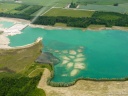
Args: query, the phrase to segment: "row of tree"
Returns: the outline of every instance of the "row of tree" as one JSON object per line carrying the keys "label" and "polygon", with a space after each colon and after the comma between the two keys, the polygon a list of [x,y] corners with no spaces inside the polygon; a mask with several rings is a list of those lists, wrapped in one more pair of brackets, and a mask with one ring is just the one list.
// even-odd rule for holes
{"label": "row of tree", "polygon": [[[106,27],[117,26],[126,26],[127,28],[128,24],[128,15],[124,14],[114,13],[117,17],[117,15],[121,17],[117,19],[110,19],[110,20],[106,18],[107,19],[100,18],[99,19],[100,14],[101,13],[96,13],[90,18],[85,17],[81,18],[67,17],[59,17],[61,16],[56,17],[52,17],[42,16],[38,18],[35,22],[33,22],[34,24],[49,25],[54,25],[56,23],[64,23],[68,25],[66,26],[76,27],[80,27],[85,28],[89,26],[91,24],[101,25],[105,25]],[[98,16],[97,14],[98,14],[99,14]]]}
{"label": "row of tree", "polygon": [[[39,16],[35,21],[34,23],[33,21],[33,24],[48,25],[54,25],[56,23],[64,23],[68,25],[66,26],[77,27],[85,28],[87,27],[91,24],[102,25],[106,25],[107,27],[116,26],[128,26],[128,15],[126,14],[117,13],[111,12],[95,12],[92,17],[88,18],[89,17],[84,17],[80,18],[79,16],[79,18],[73,17],[69,17],[59,16],[55,17],[51,16]],[[34,17],[32,16],[31,16],[28,14],[18,14],[4,13],[0,13],[0,16],[4,17],[8,17],[19,18],[30,20]],[[108,15],[117,16],[120,18],[114,19],[107,19],[107,17],[105,18],[101,18],[101,15],[106,15],[104,14]]]}
{"label": "row of tree", "polygon": [[22,5],[16,8],[15,9],[15,10],[20,11],[28,7],[30,5]]}

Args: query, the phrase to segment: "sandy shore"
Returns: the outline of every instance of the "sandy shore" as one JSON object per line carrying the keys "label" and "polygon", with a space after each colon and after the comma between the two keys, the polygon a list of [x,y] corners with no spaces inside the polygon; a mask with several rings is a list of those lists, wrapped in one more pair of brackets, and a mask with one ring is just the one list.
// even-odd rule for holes
{"label": "sandy shore", "polygon": [[[123,31],[128,31],[128,27],[114,26],[113,27],[106,27],[104,25],[90,25],[86,30],[93,30],[93,31],[98,31],[98,30],[123,30]],[[84,30],[84,31],[86,31]]]}
{"label": "sandy shore", "polygon": [[[0,17],[0,21],[5,21],[14,22],[14,24],[17,23],[27,24],[31,27],[38,28],[43,28],[44,30],[44,28],[49,30],[56,29],[68,29],[66,30],[70,29],[69,30],[74,29],[71,27],[72,28],[66,27],[65,28],[50,26],[39,25],[31,24],[32,23],[28,20],[20,19],[16,18],[12,18]],[[115,30],[113,29],[117,30],[121,30],[128,31],[128,27],[124,27],[114,26],[111,28],[109,28],[99,25],[100,26],[94,25],[90,27],[89,27],[85,29],[85,27],[84,30],[82,31],[89,30],[103,30],[110,29]],[[0,34],[0,40],[1,44],[0,42],[0,48],[4,48],[5,46],[5,48],[9,47],[8,44],[9,44],[9,40],[5,34]],[[74,54],[76,53],[72,51],[72,52],[69,53]],[[2,24],[1,26],[0,24],[0,32],[1,30]],[[83,29],[83,28],[77,28],[79,29]]]}
{"label": "sandy shore", "polygon": [[[68,30],[69,29],[70,30],[74,28],[76,27],[70,27],[72,28],[68,27],[64,27],[58,26],[60,27],[51,26],[39,25],[35,24],[31,24],[31,21],[17,18],[10,18],[4,17],[0,17],[0,21],[8,21],[16,23],[25,23],[29,24],[30,27],[39,28],[43,28],[51,30],[54,29],[67,29]],[[78,29],[93,30],[101,30],[112,29],[115,30],[113,29],[118,30],[123,30],[128,31],[128,27],[125,27],[115,26],[108,28],[110,27],[106,27],[103,25],[95,25],[91,26],[90,28],[90,26],[87,28],[75,28]]]}
{"label": "sandy shore", "polygon": [[22,19],[16,18],[10,18],[4,17],[0,17],[0,21],[5,21],[17,23],[31,23],[29,22],[31,21]]}
{"label": "sandy shore", "polygon": [[[128,81],[120,82],[122,81],[111,81],[101,82],[95,81],[83,80],[79,80],[75,85],[68,87],[54,87],[48,86],[46,82],[47,82],[47,79],[50,75],[51,74],[49,70],[47,69],[45,69],[41,79],[39,82],[38,86],[37,87],[42,89],[46,92],[46,96],[128,96]],[[71,74],[74,75],[74,73],[78,73],[75,71],[75,72]]]}
{"label": "sandy shore", "polygon": [[0,34],[0,48],[11,48],[7,45],[10,43],[8,38],[7,38],[5,34]]}
{"label": "sandy shore", "polygon": [[[6,37],[10,34],[7,34],[7,32],[3,33],[1,33],[0,36],[0,48],[10,48],[9,44],[10,42],[8,38]],[[0,21],[3,21],[14,22],[14,24],[18,23],[17,24],[19,23],[28,24],[30,23],[30,21],[22,19],[12,18],[10,18],[0,17]],[[13,30],[8,29],[10,28],[6,29],[8,28],[3,28],[2,24],[1,26],[0,24],[0,31],[13,31]],[[18,32],[14,34],[18,34],[21,32]],[[18,25],[17,28],[19,28]],[[15,29],[14,28],[14,30],[15,30]]]}

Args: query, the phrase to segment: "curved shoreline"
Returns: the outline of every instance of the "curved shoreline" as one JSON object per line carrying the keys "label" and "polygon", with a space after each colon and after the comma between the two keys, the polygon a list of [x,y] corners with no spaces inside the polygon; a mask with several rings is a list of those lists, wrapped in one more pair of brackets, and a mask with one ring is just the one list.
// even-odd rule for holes
{"label": "curved shoreline", "polygon": [[59,86],[55,87],[47,85],[47,79],[51,76],[51,72],[47,69],[44,69],[44,73],[43,73],[41,78],[37,87],[42,89],[45,90],[47,96],[96,96],[94,95],[99,96],[108,96],[112,94],[117,94],[117,95],[113,95],[111,96],[116,96],[121,93],[122,92],[124,92],[124,95],[126,91],[127,93],[128,88],[127,83],[128,85],[128,81],[110,81],[112,82],[106,81],[102,81],[86,80],[77,80],[73,86],[68,86],[70,87],[66,86],[65,87]]}
{"label": "curved shoreline", "polygon": [[66,83],[64,82],[54,82],[53,83],[52,78],[54,78],[54,69],[53,65],[51,65],[53,70],[52,69],[51,73],[47,79],[47,84],[53,87],[68,87],[76,84],[78,81],[83,80],[93,81],[98,82],[104,82],[109,81],[107,82],[112,81],[128,81],[128,77],[120,78],[110,78],[112,79],[107,78],[103,78],[99,79],[86,77],[84,78],[85,77],[81,77],[71,82]]}
{"label": "curved shoreline", "polygon": [[[120,81],[124,81],[128,80],[128,78],[116,79],[117,78],[113,79],[102,79],[96,80],[98,79],[84,78],[80,78],[76,80],[72,82],[71,81],[71,85],[73,85],[79,80],[84,80],[82,79],[86,80],[90,80],[94,81],[92,80],[97,81],[118,81],[116,80]],[[128,31],[128,28],[124,27],[114,26],[111,28],[104,27],[102,28],[97,28],[97,30],[113,30],[111,29],[116,30],[123,30]],[[1,49],[7,49],[5,50],[10,49],[18,49],[27,48],[32,46],[37,43],[41,40],[43,39],[38,40],[37,38],[37,41],[31,44],[28,44],[24,46],[22,46],[11,48],[12,47],[4,48],[0,48]],[[30,23],[30,21],[21,19],[11,18],[6,18],[2,19],[2,21],[6,21],[5,20],[9,21],[10,19],[10,22],[17,22],[15,21],[19,22],[18,21],[21,23],[22,22],[26,22]],[[48,29],[46,28],[51,29],[58,29],[58,27],[54,27],[50,26],[39,25],[29,24],[29,26],[39,28],[44,28]],[[63,28],[59,27],[59,29],[67,29],[69,28]],[[89,29],[90,30],[94,30],[92,29],[87,28],[87,31]],[[61,84],[62,86],[66,86],[62,83]],[[69,29],[74,29],[75,28],[71,28]],[[80,28],[78,29],[82,29],[84,28]],[[51,80],[53,78],[52,76]],[[50,73],[53,74],[55,73]],[[0,20],[1,21],[1,17]]]}
{"label": "curved shoreline", "polygon": [[1,48],[0,49],[3,50],[9,50],[14,49],[12,50],[18,49],[22,49],[31,47],[35,45],[41,41],[42,41],[42,37],[40,37],[36,39],[36,41],[30,44],[25,45],[21,46],[13,47]]}

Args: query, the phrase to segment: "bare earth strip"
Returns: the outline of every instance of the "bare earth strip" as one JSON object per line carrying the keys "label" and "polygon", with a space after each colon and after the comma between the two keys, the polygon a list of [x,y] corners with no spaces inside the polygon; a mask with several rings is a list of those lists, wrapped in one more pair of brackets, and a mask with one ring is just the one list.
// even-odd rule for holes
{"label": "bare earth strip", "polygon": [[47,79],[50,75],[50,71],[47,69],[45,69],[41,79],[39,82],[38,87],[39,88],[43,89],[46,93],[46,96],[128,96],[128,81],[120,82],[122,81],[111,81],[101,82],[103,81],[99,82],[93,81],[83,80],[79,80],[74,86],[66,87],[54,87],[48,86],[46,82],[47,82]]}

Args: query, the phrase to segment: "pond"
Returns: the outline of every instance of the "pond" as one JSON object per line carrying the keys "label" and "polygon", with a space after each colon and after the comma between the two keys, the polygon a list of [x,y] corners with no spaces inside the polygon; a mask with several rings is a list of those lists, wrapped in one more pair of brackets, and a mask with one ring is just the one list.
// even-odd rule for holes
{"label": "pond", "polygon": [[128,77],[128,69],[127,71],[128,65],[128,33],[127,31],[117,30],[104,30],[96,31],[88,30],[84,31],[79,29],[53,29],[51,30],[39,28],[33,28],[28,26],[23,31],[22,29],[22,34],[20,34],[13,36],[9,36],[10,42],[10,46],[14,47],[28,44],[34,42],[38,37],[42,37],[43,39],[42,43],[43,43],[44,48],[42,50],[45,52],[49,52],[53,53],[56,57],[60,59],[60,63],[54,66],[54,78],[52,78],[53,83],[54,82],[67,82],[65,83],[71,82],[80,78],[88,78],[97,79],[106,78],[110,79],[115,78],[119,79]]}

